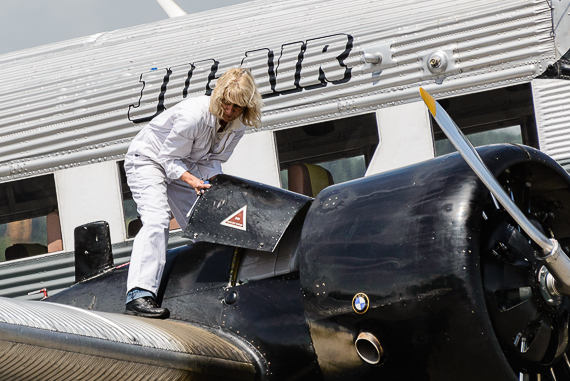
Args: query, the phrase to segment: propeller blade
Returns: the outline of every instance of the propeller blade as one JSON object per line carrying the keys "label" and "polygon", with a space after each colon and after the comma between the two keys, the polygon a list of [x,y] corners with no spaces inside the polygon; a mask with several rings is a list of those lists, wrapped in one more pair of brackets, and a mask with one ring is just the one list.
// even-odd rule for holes
{"label": "propeller blade", "polygon": [[537,258],[549,271],[555,280],[555,286],[559,294],[570,295],[570,258],[566,255],[557,241],[547,237],[535,226],[529,220],[510,198],[502,187],[482,161],[475,149],[446,112],[427,91],[420,87],[420,93],[430,112],[440,126],[442,130],[471,168],[509,214],[525,232],[543,251]]}
{"label": "propeller blade", "polygon": [[172,18],[187,15],[187,14],[181,7],[176,4],[174,0],[157,0],[158,3],[163,9],[169,17],[170,18]]}
{"label": "propeller blade", "polygon": [[427,91],[420,87],[420,93],[430,112],[448,138],[468,164],[493,195],[497,198],[499,202],[531,238],[535,242],[547,253],[551,252],[555,246],[552,242],[533,225],[513,202],[486,166],[474,148],[444,109],[439,104]]}

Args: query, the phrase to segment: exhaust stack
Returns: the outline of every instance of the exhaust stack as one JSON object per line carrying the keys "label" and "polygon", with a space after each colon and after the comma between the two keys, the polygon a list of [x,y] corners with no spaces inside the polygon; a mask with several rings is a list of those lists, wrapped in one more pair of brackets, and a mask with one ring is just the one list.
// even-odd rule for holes
{"label": "exhaust stack", "polygon": [[370,364],[375,365],[381,365],[384,361],[384,353],[383,349],[378,340],[374,335],[368,332],[361,332],[357,338],[355,342],[356,350],[361,359]]}

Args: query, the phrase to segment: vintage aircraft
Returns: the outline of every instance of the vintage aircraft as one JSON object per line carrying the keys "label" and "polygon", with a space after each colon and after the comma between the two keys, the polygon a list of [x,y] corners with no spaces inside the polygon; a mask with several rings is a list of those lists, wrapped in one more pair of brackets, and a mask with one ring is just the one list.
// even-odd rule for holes
{"label": "vintage aircraft", "polygon": [[[570,88],[568,58],[570,25],[569,0],[426,0],[352,0],[258,0],[234,6],[1,55],[0,67],[0,296],[40,299],[45,293],[52,295],[74,283],[74,228],[96,220],[108,221],[115,265],[128,262],[138,219],[121,164],[130,141],[149,118],[183,98],[210,92],[220,74],[232,66],[250,67],[260,86],[265,105],[261,128],[249,130],[224,168],[227,174],[295,191],[293,168],[319,165],[332,173],[325,185],[373,175],[427,160],[447,152],[447,140],[434,124],[416,92],[421,85],[435,96],[471,139],[484,139],[483,143],[522,143],[545,152],[566,168],[570,168],[570,112],[566,106]],[[173,247],[189,243],[173,222],[170,242]],[[312,187],[306,193],[314,197]]]}
{"label": "vintage aircraft", "polygon": [[520,145],[485,146],[477,150],[489,170],[480,162],[474,148],[457,141],[443,108],[426,92],[422,93],[431,112],[466,160],[456,153],[389,172],[325,188],[315,199],[263,184],[226,175],[215,177],[212,187],[199,199],[185,234],[197,242],[170,250],[159,296],[171,312],[170,320],[160,321],[123,315],[126,266],[113,267],[108,223],[98,222],[78,227],[75,232],[76,284],[43,302],[0,298],[0,379],[13,380],[139,380],[503,380],[569,380],[570,260],[566,253],[570,244],[570,175],[552,159],[534,148]]}

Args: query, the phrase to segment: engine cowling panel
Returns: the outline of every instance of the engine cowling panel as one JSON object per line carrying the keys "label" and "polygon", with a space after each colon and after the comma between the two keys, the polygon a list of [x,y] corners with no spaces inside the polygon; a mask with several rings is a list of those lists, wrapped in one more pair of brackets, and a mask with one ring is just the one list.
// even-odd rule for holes
{"label": "engine cowling panel", "polygon": [[[503,354],[506,345],[496,321],[489,316],[481,269],[481,257],[486,255],[488,239],[483,213],[492,201],[487,190],[459,155],[448,155],[438,159],[362,180],[328,188],[316,198],[307,216],[302,237],[300,270],[307,318],[315,348],[325,379],[355,377],[362,379],[460,379],[517,380],[520,372],[531,372]],[[523,166],[529,178],[538,185],[532,189],[533,213],[537,213],[549,203],[557,206],[556,222],[551,222],[557,238],[563,240],[570,235],[567,220],[570,207],[570,181],[568,175],[547,156],[531,148],[512,146],[491,146],[478,151],[496,176],[515,166]],[[362,331],[377,336],[383,350],[382,366],[368,364],[355,353],[354,342]],[[353,350],[348,357],[330,350],[330,337],[342,338],[340,347]],[[369,304],[365,308],[356,304],[367,299]]]}

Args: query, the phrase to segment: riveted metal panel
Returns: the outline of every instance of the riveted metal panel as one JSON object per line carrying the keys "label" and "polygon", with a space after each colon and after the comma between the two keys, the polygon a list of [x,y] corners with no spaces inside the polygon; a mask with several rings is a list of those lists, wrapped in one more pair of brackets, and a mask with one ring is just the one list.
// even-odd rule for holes
{"label": "riveted metal panel", "polygon": [[532,83],[536,122],[538,130],[540,149],[556,160],[568,171],[570,170],[570,109],[568,106],[568,94],[570,94],[570,82],[564,80],[534,79]]}
{"label": "riveted metal panel", "polygon": [[[131,139],[142,127],[130,120],[142,120],[155,114],[162,107],[159,101],[161,89],[165,89],[163,106],[168,107],[187,96],[202,94],[215,83],[215,78],[227,69],[240,64],[251,68],[265,97],[262,129],[281,129],[368,112],[380,108],[418,100],[417,88],[420,84],[437,97],[446,97],[531,81],[556,59],[550,7],[547,0],[483,0],[379,1],[357,0],[349,2],[338,0],[259,0],[239,5],[6,54],[0,57],[0,181],[106,160],[117,160],[123,156]],[[436,52],[444,59],[441,67],[431,70],[428,62]]]}

